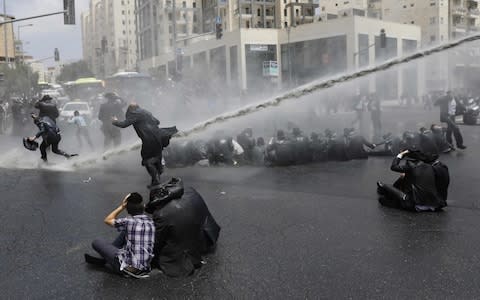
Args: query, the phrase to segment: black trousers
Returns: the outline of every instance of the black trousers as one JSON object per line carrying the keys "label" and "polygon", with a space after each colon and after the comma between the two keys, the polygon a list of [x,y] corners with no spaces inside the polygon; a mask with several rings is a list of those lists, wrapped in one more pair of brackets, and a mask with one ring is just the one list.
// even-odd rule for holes
{"label": "black trousers", "polygon": [[377,191],[379,195],[379,202],[383,205],[389,207],[403,209],[413,211],[415,211],[415,203],[410,199],[409,195],[404,193],[403,191],[398,188],[399,180],[393,185],[389,184],[385,184],[384,183],[382,187],[378,187]]}
{"label": "black trousers", "polygon": [[52,149],[52,152],[58,155],[61,155],[67,158],[71,156],[58,148],[58,147],[61,140],[61,136],[58,134],[54,135],[48,135],[44,137],[40,147],[41,156],[42,160],[47,160],[47,155],[46,151],[51,145]]}
{"label": "black trousers", "polygon": [[455,116],[448,116],[448,117],[444,119],[447,124],[446,138],[448,143],[452,144],[452,132],[454,136],[456,141],[457,146],[462,146],[463,144],[463,138],[458,126],[455,123]]}
{"label": "black trousers", "polygon": [[151,177],[151,186],[154,186],[160,184],[160,177],[163,172],[162,157],[160,154],[159,156],[143,160],[142,163]]}

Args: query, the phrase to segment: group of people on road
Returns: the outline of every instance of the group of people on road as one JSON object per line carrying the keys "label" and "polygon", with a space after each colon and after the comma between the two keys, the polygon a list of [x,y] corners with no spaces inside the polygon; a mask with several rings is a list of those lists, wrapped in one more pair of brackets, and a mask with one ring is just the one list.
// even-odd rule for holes
{"label": "group of people on road", "polygon": [[[115,95],[107,95],[108,102],[101,107],[99,116],[103,123],[102,128],[107,140],[114,142],[119,135],[115,131],[119,128],[125,128],[132,126],[142,142],[141,154],[142,162],[151,178],[148,187],[150,191],[150,201],[144,205],[142,196],[136,192],[128,194],[117,208],[110,213],[104,220],[106,224],[117,229],[120,233],[112,243],[98,239],[93,241],[92,247],[101,257],[85,254],[85,261],[90,264],[106,266],[117,273],[136,278],[148,278],[152,267],[158,267],[165,275],[174,277],[190,275],[204,263],[202,256],[214,251],[221,228],[210,213],[205,202],[198,192],[192,188],[184,188],[183,182],[175,177],[162,185],[160,177],[163,171],[162,158],[162,150],[168,146],[171,138],[177,131],[176,127],[160,128],[160,121],[147,111],[134,102],[128,105],[124,120],[119,120],[121,105]],[[119,218],[120,213],[126,209],[128,217]]]}

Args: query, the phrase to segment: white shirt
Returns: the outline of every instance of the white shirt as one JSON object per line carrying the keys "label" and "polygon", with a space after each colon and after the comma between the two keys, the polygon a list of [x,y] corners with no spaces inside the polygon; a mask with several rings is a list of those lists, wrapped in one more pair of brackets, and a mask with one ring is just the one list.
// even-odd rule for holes
{"label": "white shirt", "polygon": [[456,114],[456,102],[454,98],[452,98],[452,99],[449,103],[448,114],[451,116],[455,116]]}

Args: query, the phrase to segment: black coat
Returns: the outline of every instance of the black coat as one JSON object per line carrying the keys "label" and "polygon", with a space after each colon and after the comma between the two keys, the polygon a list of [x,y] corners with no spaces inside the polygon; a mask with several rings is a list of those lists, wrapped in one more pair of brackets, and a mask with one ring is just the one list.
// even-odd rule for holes
{"label": "black coat", "polygon": [[190,275],[196,268],[201,267],[202,255],[211,252],[215,249],[217,240],[220,232],[220,227],[216,222],[209,211],[207,206],[200,194],[194,188],[186,188],[183,196],[179,199],[170,200],[163,206],[156,209],[153,214],[153,218],[156,230],[155,237],[154,257],[153,264],[158,266],[166,275],[174,277]]}
{"label": "black coat", "polygon": [[105,124],[111,124],[111,121],[113,117],[117,117],[117,118],[123,115],[124,113],[122,109],[122,104],[117,101],[109,101],[105,103],[103,103],[100,107],[98,117],[100,121]]}
{"label": "black coat", "polygon": [[[402,191],[407,194],[412,201],[417,205],[426,205],[438,208],[446,207],[446,199],[449,180],[448,169],[443,168],[438,168],[438,171],[430,164],[417,161],[411,161],[407,160],[404,164],[400,164],[401,158],[395,157],[391,166],[391,170],[397,172],[405,174]],[[440,186],[443,189],[439,189]]]}
{"label": "black coat", "polygon": [[124,128],[133,125],[134,128],[138,136],[142,141],[142,147],[141,154],[143,161],[156,157],[161,157],[163,148],[167,146],[172,135],[177,132],[176,127],[164,128],[160,128],[157,126],[161,123],[151,113],[141,108],[127,110],[125,121],[113,121],[112,124],[117,127]]}
{"label": "black coat", "polygon": [[59,112],[57,106],[53,103],[49,101],[38,101],[34,106],[35,108],[39,110],[39,116],[40,118],[45,117],[49,117],[54,123],[59,116]]}

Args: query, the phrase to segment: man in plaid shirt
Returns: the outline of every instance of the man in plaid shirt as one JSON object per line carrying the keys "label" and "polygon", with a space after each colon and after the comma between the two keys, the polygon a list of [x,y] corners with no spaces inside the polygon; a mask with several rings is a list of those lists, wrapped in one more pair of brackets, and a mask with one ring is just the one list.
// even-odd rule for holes
{"label": "man in plaid shirt", "polygon": [[[153,256],[153,252],[155,232],[155,227],[151,218],[144,214],[144,207],[142,203],[142,196],[136,192],[128,195],[123,199],[122,204],[108,215],[104,220],[107,225],[114,227],[121,233],[113,243],[109,243],[98,239],[93,241],[92,246],[103,258],[98,258],[85,253],[86,262],[91,264],[102,265],[108,264],[115,272],[129,275],[136,278],[147,278],[150,271],[150,263]],[[125,208],[130,216],[123,218],[116,218]]]}

